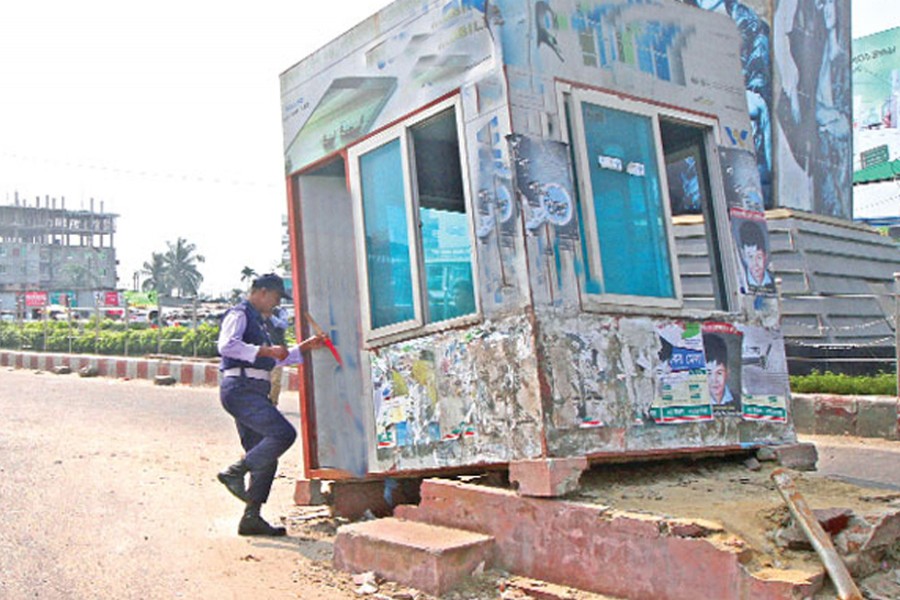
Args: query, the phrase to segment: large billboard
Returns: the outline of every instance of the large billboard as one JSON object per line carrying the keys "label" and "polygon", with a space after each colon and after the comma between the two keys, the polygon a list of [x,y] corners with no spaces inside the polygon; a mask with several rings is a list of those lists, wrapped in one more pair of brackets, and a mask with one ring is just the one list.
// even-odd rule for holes
{"label": "large billboard", "polygon": [[773,100],[771,39],[772,23],[772,0],[679,0],[683,3],[730,16],[737,26],[741,36],[741,60],[745,84],[746,97],[752,126],[752,143],[755,154],[766,208],[773,208],[775,203],[773,195],[773,153],[771,113]]}
{"label": "large billboard", "polygon": [[900,52],[900,27],[888,30],[853,40],[852,74],[853,92],[853,122],[855,138],[854,153],[855,171],[900,158]]}
{"label": "large billboard", "polygon": [[852,162],[850,56],[850,3],[836,0],[784,0],[778,2],[774,17],[775,110],[774,114],[777,205],[847,219],[852,218]]}

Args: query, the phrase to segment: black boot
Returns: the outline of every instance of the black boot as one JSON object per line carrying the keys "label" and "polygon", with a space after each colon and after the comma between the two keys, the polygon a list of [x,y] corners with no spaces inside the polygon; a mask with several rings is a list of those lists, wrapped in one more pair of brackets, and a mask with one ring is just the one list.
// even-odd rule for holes
{"label": "black boot", "polygon": [[260,514],[261,504],[249,501],[239,525],[238,531],[239,535],[246,536],[268,536],[279,537],[287,535],[285,527],[274,527],[264,520]]}
{"label": "black boot", "polygon": [[246,474],[249,470],[249,468],[242,459],[221,472],[217,476],[218,480],[235,496],[244,502],[249,502],[244,479]]}

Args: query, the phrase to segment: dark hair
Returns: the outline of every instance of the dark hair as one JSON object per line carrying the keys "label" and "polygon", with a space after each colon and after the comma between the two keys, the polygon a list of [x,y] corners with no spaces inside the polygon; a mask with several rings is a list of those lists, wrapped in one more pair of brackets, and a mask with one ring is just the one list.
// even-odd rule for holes
{"label": "dark hair", "polygon": [[746,220],[739,226],[739,233],[741,246],[755,246],[760,250],[765,250],[765,240],[762,228],[757,222]]}
{"label": "dark hair", "polygon": [[727,346],[723,338],[716,334],[703,334],[703,345],[707,364],[714,362],[727,367],[728,355]]}
{"label": "dark hair", "polygon": [[258,277],[252,281],[251,290],[265,289],[277,291],[284,298],[289,299],[292,297],[286,293],[283,279],[275,273],[268,273]]}

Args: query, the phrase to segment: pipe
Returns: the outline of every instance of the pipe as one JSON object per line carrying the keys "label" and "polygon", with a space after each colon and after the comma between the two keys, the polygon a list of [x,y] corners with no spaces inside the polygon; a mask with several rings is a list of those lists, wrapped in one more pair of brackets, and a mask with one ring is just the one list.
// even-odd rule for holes
{"label": "pipe", "polygon": [[841,600],[862,600],[863,597],[854,582],[846,566],[836,551],[828,534],[824,531],[804,498],[785,469],[779,468],[772,472],[770,476],[774,482],[780,494],[787,504],[791,513],[804,532],[819,556],[835,587]]}

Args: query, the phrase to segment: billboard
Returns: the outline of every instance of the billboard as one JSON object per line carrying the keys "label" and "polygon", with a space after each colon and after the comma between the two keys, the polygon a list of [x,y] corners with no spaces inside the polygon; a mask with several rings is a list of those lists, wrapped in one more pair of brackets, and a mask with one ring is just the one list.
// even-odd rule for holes
{"label": "billboard", "polygon": [[776,79],[774,121],[778,205],[846,219],[852,218],[852,161],[850,55],[850,3],[833,0],[796,0],[778,3],[775,14],[774,61]]}
{"label": "billboard", "polygon": [[897,50],[900,45],[900,26],[889,30],[855,39],[853,45],[852,69],[854,128],[858,130],[875,129],[897,129],[900,118],[898,114],[898,102],[900,102],[900,55]]}

